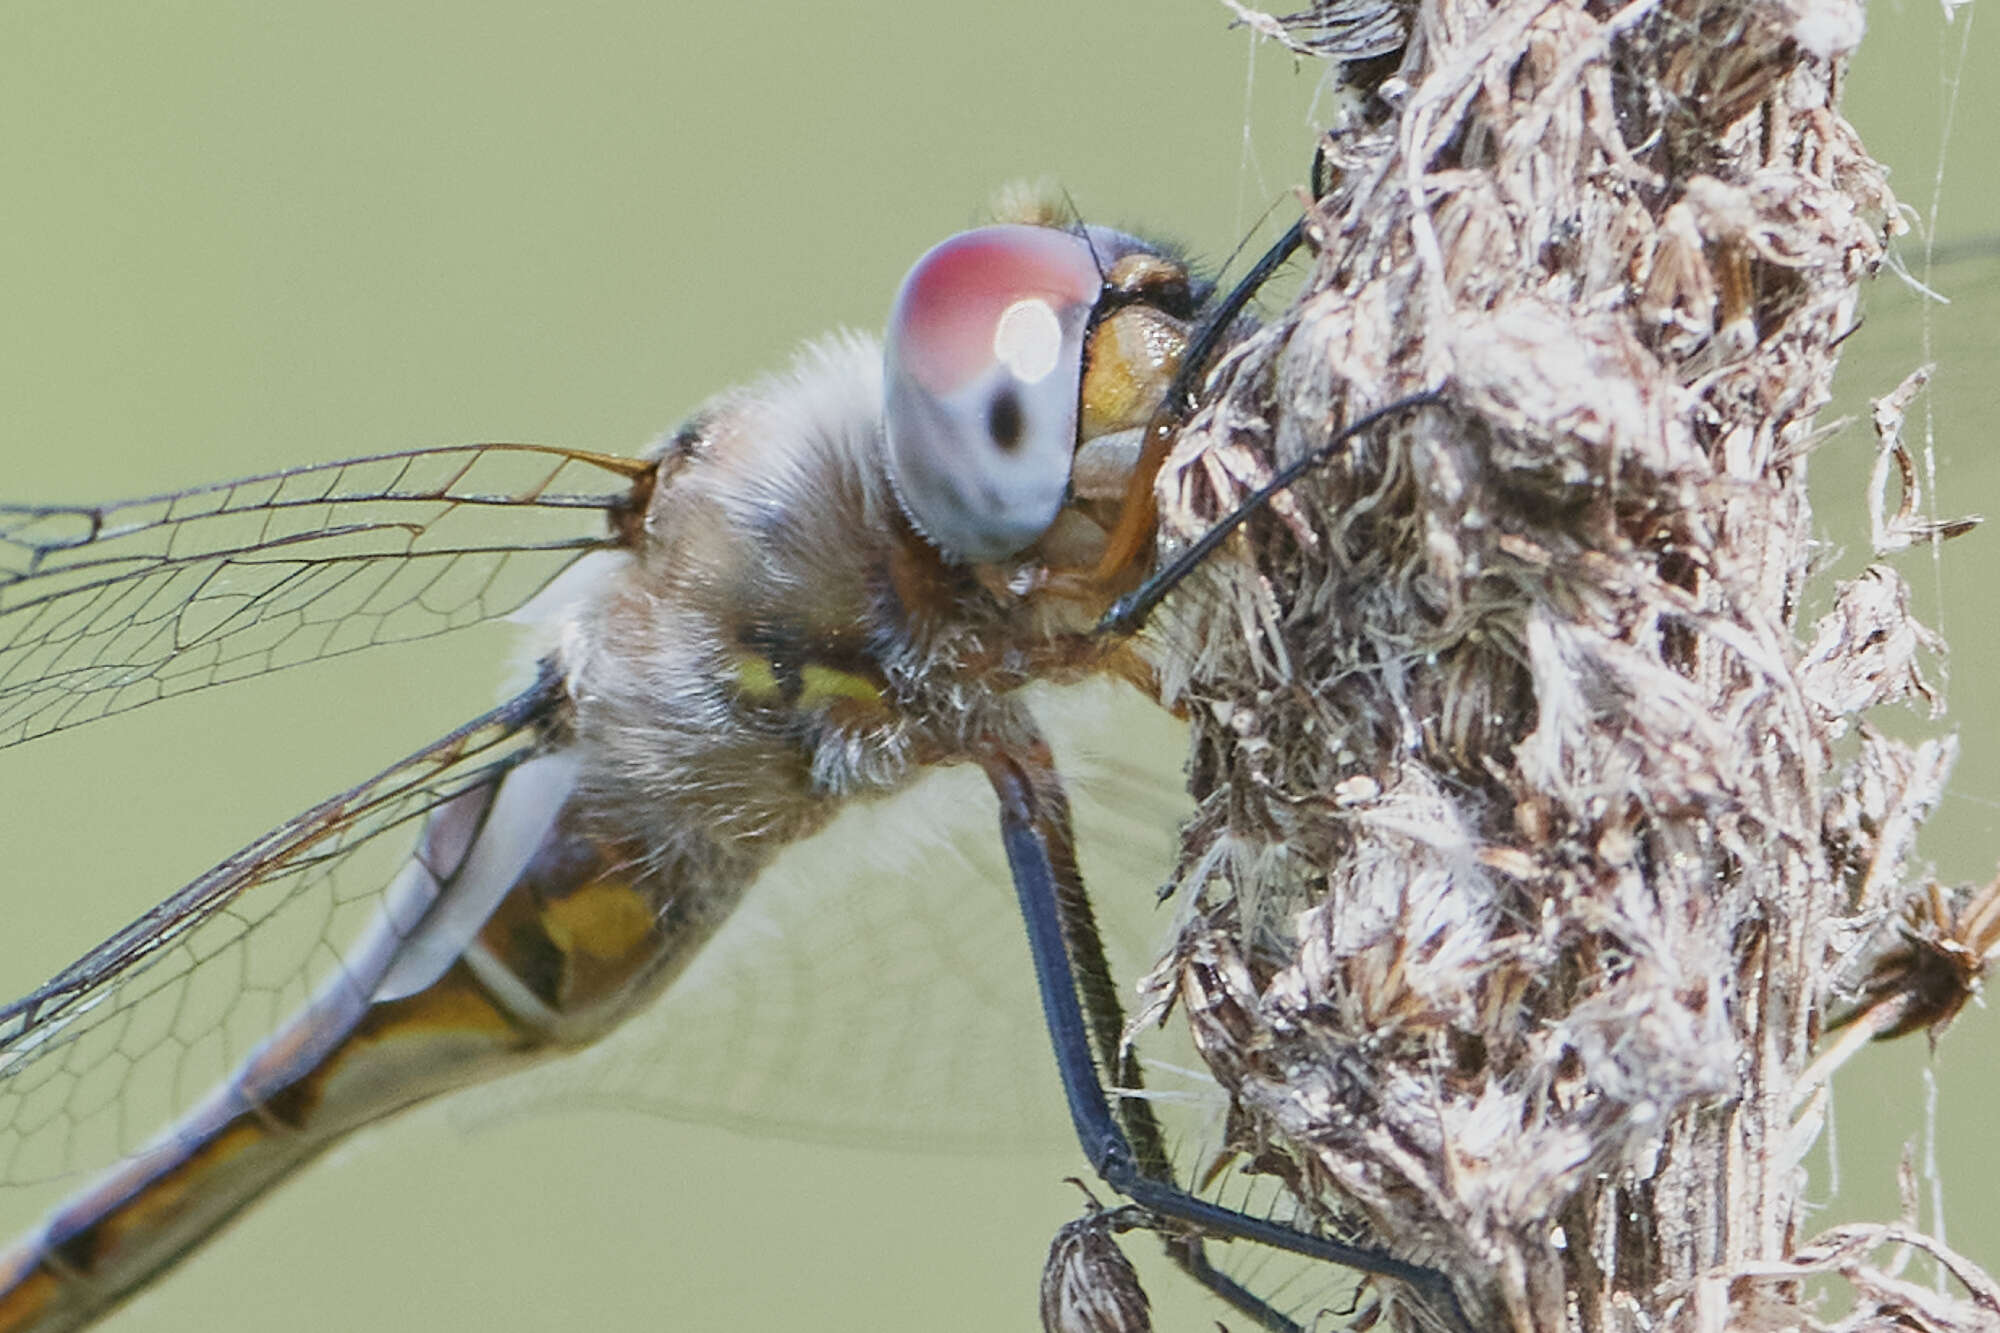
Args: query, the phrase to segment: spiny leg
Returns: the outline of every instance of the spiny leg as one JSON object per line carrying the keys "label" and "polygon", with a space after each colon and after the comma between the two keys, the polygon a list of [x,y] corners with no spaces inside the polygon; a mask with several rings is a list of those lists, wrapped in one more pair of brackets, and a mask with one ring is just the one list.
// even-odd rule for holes
{"label": "spiny leg", "polygon": [[1136,1068],[1118,1051],[1122,1019],[1073,853],[1065,800],[1045,753],[994,752],[984,764],[999,799],[1003,840],[1028,936],[1040,997],[1074,1129],[1092,1166],[1111,1188],[1160,1217],[1186,1224],[1196,1236],[1191,1242],[1170,1238],[1167,1250],[1183,1268],[1265,1327],[1289,1328],[1291,1322],[1208,1265],[1198,1246],[1200,1234],[1252,1241],[1410,1285],[1458,1328],[1468,1327],[1446,1275],[1375,1249],[1345,1244],[1199,1198],[1172,1181],[1151,1108],[1140,1098],[1121,1097],[1121,1113],[1113,1113],[1098,1071],[1100,1066],[1136,1080]]}
{"label": "spiny leg", "polygon": [[[1449,1282],[1441,1273],[1371,1250],[1326,1240],[1198,1198],[1174,1183],[1158,1124],[1147,1101],[1122,1096],[1115,1116],[1098,1079],[1097,1067],[1113,1072],[1115,1087],[1138,1088],[1141,1075],[1131,1054],[1122,1049],[1123,1016],[1074,855],[1066,802],[1045,751],[1026,762],[1002,755],[987,765],[1002,806],[1003,836],[1028,929],[1044,1008],[1078,1137],[1096,1169],[1113,1187],[1157,1214],[1193,1224],[1195,1231],[1165,1237],[1168,1253],[1180,1267],[1263,1329],[1297,1330],[1295,1322],[1209,1263],[1199,1232],[1251,1239],[1381,1276],[1401,1279],[1429,1294],[1458,1328],[1466,1324]],[[1107,582],[1151,544],[1156,517],[1151,488],[1176,431],[1194,406],[1197,389],[1258,291],[1292,256],[1305,239],[1307,220],[1301,217],[1227,294],[1206,311],[1151,425],[1123,512],[1095,577]],[[1330,461],[1350,440],[1388,419],[1445,401],[1435,392],[1399,400],[1358,420],[1319,448],[1288,465],[1204,536],[1114,604],[1096,631],[1127,636],[1138,631],[1160,602],[1235,530],[1306,473]],[[1323,194],[1323,157],[1314,154],[1312,197]]]}
{"label": "spiny leg", "polygon": [[1302,217],[1268,250],[1226,296],[1205,310],[1182,354],[1181,364],[1147,427],[1140,457],[1134,466],[1119,517],[1091,579],[1099,585],[1113,585],[1121,574],[1149,553],[1157,520],[1152,488],[1179,426],[1193,408],[1196,394],[1215,357],[1236,330],[1244,310],[1266,282],[1288,261],[1304,239],[1306,220]]}
{"label": "spiny leg", "polygon": [[[1025,816],[1037,831],[1046,864],[1072,989],[1097,1060],[1089,1081],[1099,1088],[1097,1069],[1112,1071],[1111,1086],[1133,1091],[1143,1086],[1143,1074],[1135,1054],[1122,1044],[1125,1018],[1092,906],[1076,860],[1069,805],[1050,755],[1044,747],[1021,759],[1009,759],[1009,784],[1017,782]],[[1162,1236],[1166,1252],[1177,1266],[1269,1333],[1300,1333],[1296,1323],[1210,1263],[1199,1234]],[[1115,1114],[1139,1172],[1154,1179],[1172,1181],[1172,1168],[1162,1132],[1150,1103],[1141,1096],[1120,1096]]]}
{"label": "spiny leg", "polygon": [[1429,391],[1400,398],[1361,417],[1306,454],[1279,469],[1273,477],[1246,497],[1238,506],[1144,580],[1139,587],[1117,599],[1097,624],[1096,633],[1126,636],[1139,632],[1157,606],[1236,530],[1304,476],[1331,461],[1352,441],[1380,424],[1423,409],[1448,405],[1449,399],[1440,391]]}
{"label": "spiny leg", "polygon": [[[1180,364],[1147,425],[1141,454],[1133,468],[1119,517],[1090,580],[1099,587],[1113,586],[1135,563],[1150,557],[1157,516],[1152,488],[1178,430],[1196,406],[1198,392],[1219,354],[1232,339],[1240,335],[1244,312],[1266,283],[1290,260],[1305,240],[1309,217],[1302,216],[1266,251],[1223,297],[1204,307],[1181,355]],[[1325,155],[1316,147],[1310,169],[1310,197],[1317,201],[1325,192]],[[1115,629],[1108,616],[1099,630]]]}

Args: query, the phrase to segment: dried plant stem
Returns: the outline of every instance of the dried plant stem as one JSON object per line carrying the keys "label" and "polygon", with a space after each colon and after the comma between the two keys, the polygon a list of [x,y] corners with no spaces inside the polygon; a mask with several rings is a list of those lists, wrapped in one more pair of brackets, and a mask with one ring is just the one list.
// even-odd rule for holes
{"label": "dried plant stem", "polygon": [[[1953,1255],[1959,1294],[1919,1291],[1870,1264],[1871,1246],[1938,1247],[1902,1227],[1803,1237],[1802,1158],[1818,1130],[1809,1061],[1835,1004],[1916,987],[1896,931],[1971,919],[1905,876],[1902,861],[1950,763],[1949,742],[1909,747],[1854,721],[1870,707],[1931,697],[1916,660],[1933,642],[1908,616],[1900,577],[1883,565],[1834,590],[1834,610],[1802,639],[1799,618],[1813,551],[1804,474],[1860,280],[1877,267],[1896,214],[1882,175],[1836,107],[1840,72],[1863,27],[1854,0],[1420,0],[1412,7],[1364,3],[1261,23],[1342,66],[1356,97],[1327,149],[1334,185],[1312,214],[1313,272],[1296,305],[1233,353],[1162,475],[1164,532],[1191,540],[1265,476],[1370,409],[1425,389],[1447,399],[1372,433],[1247,529],[1162,632],[1199,648],[1167,684],[1195,716],[1197,815],[1183,865],[1191,918],[1165,976],[1238,1110],[1239,1149],[1288,1181],[1302,1211],[1450,1272],[1478,1326],[1492,1329],[1995,1328],[1992,1283]],[[1413,1327],[1424,1316],[1385,1287],[1386,1318]],[[1945,1016],[1905,1006],[1900,1031]],[[1846,1295],[1802,1280],[1837,1272]]]}

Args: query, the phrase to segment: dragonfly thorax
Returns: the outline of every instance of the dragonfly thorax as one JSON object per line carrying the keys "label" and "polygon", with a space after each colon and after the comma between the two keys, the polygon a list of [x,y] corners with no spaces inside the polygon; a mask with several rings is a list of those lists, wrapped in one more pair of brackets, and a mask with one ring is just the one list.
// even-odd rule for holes
{"label": "dragonfly thorax", "polygon": [[650,861],[684,861],[751,876],[776,849],[819,828],[845,800],[896,791],[925,766],[968,757],[977,746],[1028,735],[1011,692],[1035,679],[1070,678],[1101,668],[1108,648],[1082,632],[1100,608],[1044,595],[1038,553],[982,567],[950,562],[908,522],[888,481],[881,448],[880,351],[871,341],[850,336],[808,348],[788,375],[718,401],[665,444],[641,548],[609,564],[566,609],[556,635],[593,809],[618,811]]}
{"label": "dragonfly thorax", "polygon": [[[559,669],[569,686],[591,808],[617,812],[650,863],[685,860],[750,876],[781,846],[822,826],[844,800],[894,792],[924,768],[1023,743],[1035,733],[1010,695],[1033,680],[1067,680],[1108,669],[1141,679],[1128,647],[1091,632],[1118,587],[1093,587],[1074,572],[1095,563],[1122,505],[1143,429],[1177,364],[1186,324],[1146,299],[1162,288],[1186,299],[1186,274],[1170,261],[1122,236],[1117,250],[1066,232],[1016,227],[967,234],[989,248],[1030,235],[1039,260],[1026,291],[1044,292],[1049,245],[1072,262],[1063,279],[1094,286],[1096,305],[1079,311],[1058,301],[1049,354],[1068,364],[1036,365],[1035,330],[1008,329],[1025,304],[960,271],[929,285],[973,289],[980,311],[910,314],[936,257],[962,269],[975,247],[956,237],[921,262],[899,298],[887,360],[876,342],[850,333],[807,347],[789,371],[717,398],[657,449],[657,476],[637,547],[563,613]],[[908,399],[969,384],[1003,399],[1020,389],[1018,371],[1066,386],[1055,510],[1019,549],[974,560],[936,534],[941,521],[962,537],[971,521],[953,511],[996,487],[1006,490],[1048,440],[971,437],[1047,426],[994,420],[989,406],[928,403],[911,415]],[[959,466],[972,476],[950,501],[912,496],[910,455]],[[934,354],[911,340],[941,330],[972,345]],[[997,369],[977,363],[986,321]],[[1006,517],[978,540],[1015,524]]]}

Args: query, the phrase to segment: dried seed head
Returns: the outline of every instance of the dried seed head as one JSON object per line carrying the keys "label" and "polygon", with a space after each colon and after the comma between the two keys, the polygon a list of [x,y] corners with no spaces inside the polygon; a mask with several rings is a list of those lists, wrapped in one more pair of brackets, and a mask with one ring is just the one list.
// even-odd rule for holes
{"label": "dried seed head", "polygon": [[1052,1243],[1041,1283],[1040,1308],[1044,1333],[1151,1333],[1149,1300],[1131,1264],[1113,1238],[1115,1211],[1105,1211],[1092,1202],[1086,1215],[1061,1227]]}

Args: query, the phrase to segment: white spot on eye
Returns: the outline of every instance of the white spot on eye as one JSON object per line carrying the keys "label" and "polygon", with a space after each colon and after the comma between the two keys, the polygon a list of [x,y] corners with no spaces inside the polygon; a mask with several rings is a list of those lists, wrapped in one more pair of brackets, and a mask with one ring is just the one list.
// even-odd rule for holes
{"label": "white spot on eye", "polygon": [[1056,314],[1048,302],[1041,298],[1024,298],[1008,305],[996,324],[993,339],[993,349],[996,359],[1007,367],[1016,379],[1027,384],[1039,383],[1055,368],[1062,349],[1062,331]]}

